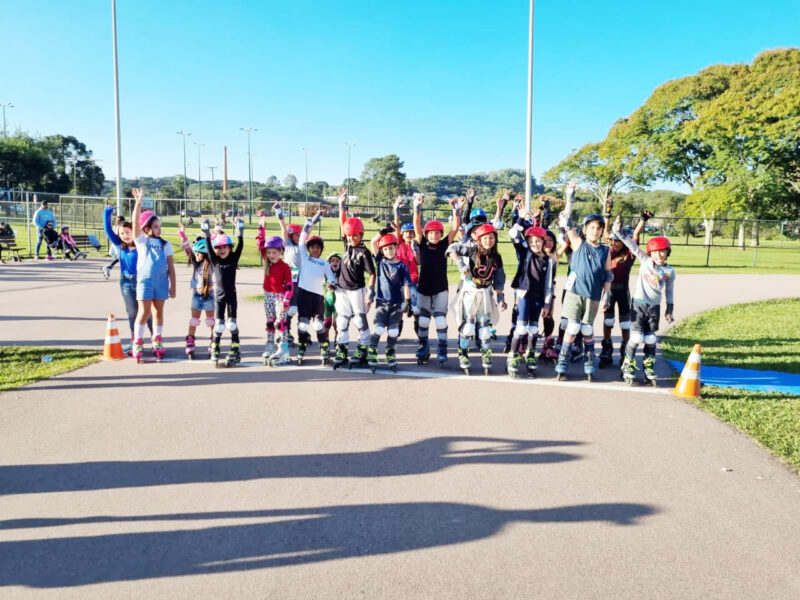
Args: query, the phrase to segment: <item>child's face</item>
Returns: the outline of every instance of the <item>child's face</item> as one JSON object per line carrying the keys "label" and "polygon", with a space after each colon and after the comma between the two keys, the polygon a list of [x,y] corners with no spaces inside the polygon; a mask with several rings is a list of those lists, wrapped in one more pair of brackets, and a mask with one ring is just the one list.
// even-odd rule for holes
{"label": "child's face", "polygon": [[161,233],[161,226],[160,222],[157,218],[150,221],[149,226],[144,228],[146,234],[152,237],[160,237]]}
{"label": "child's face", "polygon": [[280,259],[282,254],[280,250],[276,248],[268,248],[266,251],[266,256],[268,261],[272,264],[277,263]]}
{"label": "child's face", "polygon": [[390,244],[383,247],[381,250],[384,257],[389,260],[393,260],[397,254],[397,244]]}
{"label": "child's face", "polygon": [[405,230],[401,232],[401,236],[404,242],[408,244],[412,242],[414,236],[414,232],[411,230]]}
{"label": "child's face", "polygon": [[289,237],[292,243],[294,243],[296,246],[299,242],[300,233],[299,235],[299,233],[296,233],[289,236]]}
{"label": "child's face", "polygon": [[599,240],[602,233],[603,229],[599,221],[592,221],[584,227],[584,233],[588,242],[595,243]]}
{"label": "child's face", "polygon": [[483,249],[488,250],[496,245],[496,239],[495,235],[490,233],[484,235],[479,238],[479,243]]}
{"label": "child's face", "polygon": [[133,241],[133,230],[129,227],[120,227],[117,232],[119,236],[123,243],[130,245]]}
{"label": "child's face", "polygon": [[650,256],[654,263],[658,266],[663,266],[666,262],[668,255],[668,250],[657,250],[651,252]]}
{"label": "child's face", "polygon": [[625,247],[623,242],[619,240],[614,240],[612,245],[612,249],[615,253],[619,253],[622,252],[624,247]]}
{"label": "child's face", "polygon": [[542,252],[544,246],[544,242],[543,238],[536,236],[530,236],[528,239],[528,244],[533,252],[538,254]]}
{"label": "child's face", "polygon": [[322,252],[322,249],[319,244],[316,243],[309,246],[307,246],[307,250],[310,256],[314,258],[319,258]]}
{"label": "child's face", "polygon": [[226,245],[225,246],[215,247],[214,250],[215,253],[219,258],[224,259],[230,254],[230,246]]}
{"label": "child's face", "polygon": [[363,237],[363,234],[357,234],[355,235],[348,235],[346,236],[347,242],[350,246],[356,246],[360,244]]}
{"label": "child's face", "polygon": [[204,259],[205,261],[205,254],[200,252],[195,251],[194,254],[195,259],[198,263],[203,262]]}
{"label": "child's face", "polygon": [[443,236],[443,232],[438,230],[434,230],[426,232],[426,238],[430,244],[434,245],[439,243]]}
{"label": "child's face", "polygon": [[553,250],[554,246],[554,242],[550,236],[547,236],[544,240],[543,246],[545,253],[549,253]]}
{"label": "child's face", "polygon": [[330,264],[333,271],[337,272],[339,270],[341,261],[339,257],[331,257],[329,261]]}

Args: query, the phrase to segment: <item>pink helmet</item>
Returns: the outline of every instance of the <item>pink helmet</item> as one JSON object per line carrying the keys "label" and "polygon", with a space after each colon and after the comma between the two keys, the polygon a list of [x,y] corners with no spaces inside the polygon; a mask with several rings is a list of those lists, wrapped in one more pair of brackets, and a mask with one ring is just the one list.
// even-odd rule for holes
{"label": "pink helmet", "polygon": [[232,239],[228,235],[224,234],[219,234],[214,238],[213,243],[213,247],[216,248],[226,246],[232,246],[233,244]]}
{"label": "pink helmet", "polygon": [[142,213],[141,212],[139,222],[140,228],[143,228],[149,225],[151,221],[158,218],[154,212],[150,211],[146,211]]}
{"label": "pink helmet", "polygon": [[268,238],[265,244],[265,248],[267,249],[271,248],[281,250],[279,251],[284,251],[284,243],[282,238],[278,236],[273,236]]}

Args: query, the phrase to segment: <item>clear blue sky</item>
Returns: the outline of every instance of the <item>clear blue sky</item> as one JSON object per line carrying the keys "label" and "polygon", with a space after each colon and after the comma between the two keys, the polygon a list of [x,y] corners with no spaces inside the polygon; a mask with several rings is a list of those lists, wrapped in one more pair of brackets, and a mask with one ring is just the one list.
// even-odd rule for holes
{"label": "clear blue sky", "polygon": [[[252,138],[255,179],[292,174],[304,181],[303,146],[309,147],[309,180],[340,183],[346,175],[346,141],[354,142],[351,174],[358,176],[367,158],[398,153],[410,177],[438,174],[461,174],[511,167],[524,168],[528,1],[416,0],[394,3],[374,1],[188,1],[118,0],[118,24],[124,176],[169,175],[183,171],[180,129],[188,130],[187,159],[196,178],[197,149],[192,142],[202,142],[203,179],[210,177],[206,166],[222,167],[222,146],[228,145],[230,178],[247,178],[246,136],[239,127],[258,127]],[[799,0],[676,0],[661,2],[539,0],[536,5],[533,173],[538,176],[576,146],[603,138],[613,121],[634,111],[658,84],[716,63],[748,62],[765,49],[798,44]],[[0,103],[13,102],[16,107],[7,111],[9,128],[41,134],[73,134],[91,148],[109,178],[115,175],[110,0],[3,2],[0,71]]]}

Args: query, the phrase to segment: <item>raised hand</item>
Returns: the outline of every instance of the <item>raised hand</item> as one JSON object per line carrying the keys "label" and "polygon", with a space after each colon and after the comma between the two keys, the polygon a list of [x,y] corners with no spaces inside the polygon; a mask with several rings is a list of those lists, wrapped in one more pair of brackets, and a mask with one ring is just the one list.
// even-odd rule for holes
{"label": "raised hand", "polygon": [[405,198],[402,194],[398,194],[393,205],[393,210],[396,214],[398,212],[399,208],[403,207],[405,203]]}
{"label": "raised hand", "polygon": [[200,227],[203,232],[209,232],[210,230],[210,223],[208,219],[204,219],[206,220],[203,220]]}
{"label": "raised hand", "polygon": [[476,197],[476,193],[474,189],[475,188],[469,188],[466,192],[466,198],[470,200],[472,200]]}
{"label": "raised hand", "polygon": [[281,204],[277,202],[273,204],[273,212],[276,217],[280,220],[284,220],[284,213]]}
{"label": "raised hand", "polygon": [[311,220],[312,225],[314,225],[320,222],[322,217],[322,213],[321,211],[317,211],[314,215]]}
{"label": "raised hand", "polygon": [[245,224],[243,220],[237,218],[236,221],[236,228],[239,234],[241,235],[245,228]]}
{"label": "raised hand", "polygon": [[424,202],[424,195],[420,193],[415,193],[413,196],[413,204],[414,208],[417,208],[422,206]]}
{"label": "raised hand", "polygon": [[646,209],[642,211],[641,215],[641,219],[645,221],[646,222],[651,218],[654,216],[653,213]]}
{"label": "raised hand", "polygon": [[132,188],[131,193],[134,199],[137,204],[141,204],[143,200],[143,189],[141,188]]}
{"label": "raised hand", "polygon": [[179,235],[181,234],[185,234],[185,227],[183,223],[184,222],[180,222],[178,227],[178,231]]}

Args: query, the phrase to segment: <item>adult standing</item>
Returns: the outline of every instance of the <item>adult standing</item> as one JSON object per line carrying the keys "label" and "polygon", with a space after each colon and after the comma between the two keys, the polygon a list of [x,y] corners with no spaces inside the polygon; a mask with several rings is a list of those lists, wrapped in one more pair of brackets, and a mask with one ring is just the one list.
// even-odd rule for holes
{"label": "adult standing", "polygon": [[[39,259],[40,248],[43,241],[43,230],[47,222],[51,222],[54,229],[57,224],[53,211],[49,209],[47,200],[43,200],[40,206],[36,211],[33,216],[32,224],[37,228],[37,240],[35,254],[35,260]],[[49,244],[45,243],[47,254],[47,260],[53,260],[52,251]],[[36,195],[34,195],[34,202],[38,201]]]}

